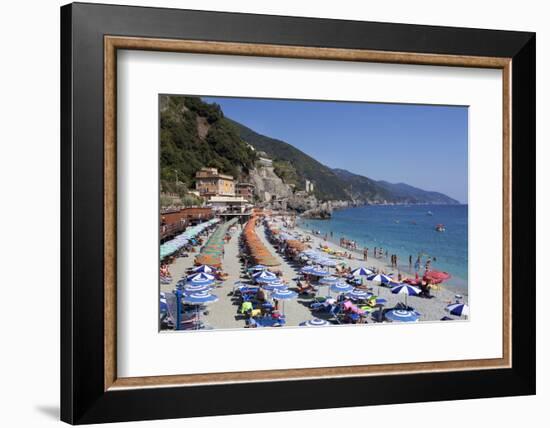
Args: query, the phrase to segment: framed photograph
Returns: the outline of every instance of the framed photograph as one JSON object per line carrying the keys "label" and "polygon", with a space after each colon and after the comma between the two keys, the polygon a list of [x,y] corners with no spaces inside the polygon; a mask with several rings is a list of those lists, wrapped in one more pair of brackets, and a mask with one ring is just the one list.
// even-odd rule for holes
{"label": "framed photograph", "polygon": [[61,420],[78,424],[535,394],[535,37],[534,33],[87,4],[76,4],[61,7],[62,300],[61,305]]}

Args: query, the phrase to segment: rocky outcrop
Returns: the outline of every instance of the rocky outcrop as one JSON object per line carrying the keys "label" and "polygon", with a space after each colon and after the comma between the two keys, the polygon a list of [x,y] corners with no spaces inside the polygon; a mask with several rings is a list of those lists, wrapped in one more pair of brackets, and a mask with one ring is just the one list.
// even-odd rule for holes
{"label": "rocky outcrop", "polygon": [[318,201],[313,194],[309,194],[304,191],[296,191],[287,201],[287,206],[288,208],[301,213],[318,207]]}
{"label": "rocky outcrop", "polygon": [[301,216],[304,218],[313,219],[330,219],[332,216],[332,210],[325,205],[323,204],[325,206],[323,206],[305,211]]}
{"label": "rocky outcrop", "polygon": [[292,190],[290,186],[284,183],[282,179],[275,174],[273,166],[257,163],[254,169],[250,170],[249,175],[249,180],[255,187],[255,194],[261,202],[270,202],[276,200],[287,199],[292,196]]}

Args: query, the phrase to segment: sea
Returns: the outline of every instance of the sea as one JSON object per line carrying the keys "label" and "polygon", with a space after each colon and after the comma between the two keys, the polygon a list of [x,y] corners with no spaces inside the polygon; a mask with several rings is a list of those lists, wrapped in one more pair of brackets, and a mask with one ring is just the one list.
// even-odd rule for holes
{"label": "sea", "polygon": [[[425,265],[427,258],[432,257],[431,268],[447,272],[452,276],[447,285],[467,295],[468,273],[468,205],[369,205],[332,211],[332,219],[326,220],[298,219],[297,225],[305,230],[318,232],[322,235],[328,235],[328,240],[338,244],[341,237],[356,241],[359,252],[367,247],[372,258],[374,247],[382,248],[390,254],[397,254],[400,271],[414,275],[414,267],[417,256],[421,256],[421,266]],[[442,224],[446,227],[444,232],[435,231],[436,224]],[[412,255],[413,265],[409,270],[409,255]]]}

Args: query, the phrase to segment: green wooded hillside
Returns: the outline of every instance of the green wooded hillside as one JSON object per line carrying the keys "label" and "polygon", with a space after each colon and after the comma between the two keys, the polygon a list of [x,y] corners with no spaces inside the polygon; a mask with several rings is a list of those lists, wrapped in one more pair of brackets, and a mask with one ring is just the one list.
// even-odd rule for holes
{"label": "green wooded hillside", "polygon": [[225,118],[221,109],[217,104],[208,104],[196,97],[170,96],[161,96],[160,103],[160,174],[161,184],[165,191],[174,191],[176,179],[188,188],[194,187],[194,174],[202,167],[214,167],[237,178],[247,174],[249,169],[254,165],[256,154],[241,138],[237,129],[231,121]]}

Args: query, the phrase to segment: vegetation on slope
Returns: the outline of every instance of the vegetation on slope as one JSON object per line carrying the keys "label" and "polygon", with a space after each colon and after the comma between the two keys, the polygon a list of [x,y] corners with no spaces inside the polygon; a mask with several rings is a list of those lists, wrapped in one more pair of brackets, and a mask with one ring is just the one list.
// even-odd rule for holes
{"label": "vegetation on slope", "polygon": [[229,174],[237,178],[247,174],[249,169],[253,167],[256,157],[255,153],[240,137],[237,129],[231,121],[225,118],[219,105],[205,103],[197,97],[169,96],[161,96],[160,104],[161,108],[160,115],[161,128],[160,143],[160,172],[161,184],[168,192],[176,181],[191,189],[194,185],[194,175],[201,167],[214,167],[223,173]]}

